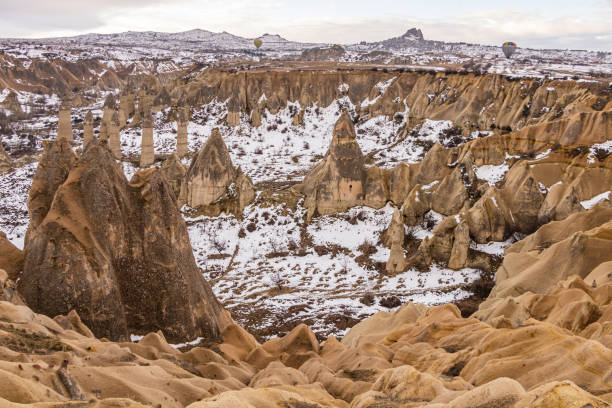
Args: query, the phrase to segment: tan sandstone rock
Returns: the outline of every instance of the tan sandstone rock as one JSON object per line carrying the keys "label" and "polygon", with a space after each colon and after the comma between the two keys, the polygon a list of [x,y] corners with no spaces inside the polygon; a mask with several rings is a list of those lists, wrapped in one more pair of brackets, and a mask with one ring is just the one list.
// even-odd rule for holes
{"label": "tan sandstone rock", "polygon": [[[171,190],[161,171],[153,169],[137,173],[129,185],[120,167],[106,148],[94,142],[90,144],[61,185],[48,183],[38,189],[47,192],[44,197],[53,197],[52,202],[41,201],[26,240],[26,255],[23,278],[19,283],[20,291],[34,309],[52,316],[69,313],[73,308],[96,335],[117,339],[125,339],[129,333],[161,329],[168,338],[180,341],[197,337],[216,339],[230,320],[196,267],[184,222],[175,204]],[[40,166],[36,179],[46,180],[45,166]],[[44,204],[48,205],[48,212],[41,211]]]}

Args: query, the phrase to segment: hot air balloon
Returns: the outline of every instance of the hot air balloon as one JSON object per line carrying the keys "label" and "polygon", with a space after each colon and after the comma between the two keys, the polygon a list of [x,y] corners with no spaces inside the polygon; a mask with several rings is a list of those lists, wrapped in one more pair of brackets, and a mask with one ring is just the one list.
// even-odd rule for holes
{"label": "hot air balloon", "polygon": [[254,43],[255,47],[259,49],[263,44],[263,41],[260,39],[258,38],[254,40]]}
{"label": "hot air balloon", "polygon": [[505,56],[509,59],[515,53],[517,48],[516,43],[512,42],[506,42],[502,45],[502,49]]}

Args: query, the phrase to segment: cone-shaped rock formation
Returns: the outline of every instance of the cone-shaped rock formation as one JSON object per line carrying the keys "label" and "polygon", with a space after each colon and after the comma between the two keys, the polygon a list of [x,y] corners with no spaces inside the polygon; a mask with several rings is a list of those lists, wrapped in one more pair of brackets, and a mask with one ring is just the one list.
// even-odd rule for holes
{"label": "cone-shaped rock formation", "polygon": [[181,163],[180,159],[176,153],[172,153],[162,164],[161,169],[173,191],[175,198],[179,198],[181,187],[186,177],[187,170],[186,166]]}
{"label": "cone-shaped rock formation", "polygon": [[255,191],[251,180],[239,169],[234,168],[228,150],[218,129],[214,129],[206,143],[194,158],[187,173],[186,179],[181,188],[180,203],[188,205],[193,208],[199,208],[206,213],[218,214],[223,211],[232,212],[236,214],[241,214],[244,207],[250,203],[255,197]]}
{"label": "cone-shaped rock formation", "polygon": [[[219,303],[196,266],[185,224],[174,201],[171,189],[160,170],[152,169],[137,173],[129,183],[107,148],[95,141],[88,145],[81,158],[73,167],[64,183],[43,188],[53,200],[45,217],[30,229],[25,246],[26,256],[23,277],[19,283],[19,290],[33,309],[51,316],[69,313],[74,308],[97,336],[125,340],[129,333],[144,333],[161,329],[170,340],[181,341],[198,337],[218,339],[221,331],[231,320]],[[47,179],[43,165],[36,174],[39,180]]]}
{"label": "cone-shaped rock formation", "polygon": [[383,190],[382,175],[376,168],[366,169],[363,155],[356,139],[354,125],[349,113],[345,111],[335,125],[331,144],[324,159],[312,168],[302,183],[295,188],[306,196],[304,204],[308,210],[308,218],[311,219],[315,214],[324,215],[344,211],[352,207],[360,205],[368,205],[374,207],[382,207],[386,201],[387,195]]}

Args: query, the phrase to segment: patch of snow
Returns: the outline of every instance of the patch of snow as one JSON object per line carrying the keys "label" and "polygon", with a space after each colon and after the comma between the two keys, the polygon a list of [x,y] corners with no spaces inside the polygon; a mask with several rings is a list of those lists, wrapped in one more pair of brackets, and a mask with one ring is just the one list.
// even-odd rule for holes
{"label": "patch of snow", "polygon": [[487,181],[489,185],[493,186],[504,178],[506,173],[509,171],[509,166],[505,163],[499,165],[485,165],[478,167],[473,167],[477,178],[481,180]]}
{"label": "patch of snow", "polygon": [[582,207],[588,210],[592,208],[600,202],[605,200],[609,200],[612,192],[611,191],[607,191],[607,192],[602,193],[588,200],[583,201],[580,203]]}

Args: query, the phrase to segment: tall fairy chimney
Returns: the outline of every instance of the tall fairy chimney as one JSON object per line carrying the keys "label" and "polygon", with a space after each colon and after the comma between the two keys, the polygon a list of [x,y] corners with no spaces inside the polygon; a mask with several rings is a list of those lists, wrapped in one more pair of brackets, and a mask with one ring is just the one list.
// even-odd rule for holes
{"label": "tall fairy chimney", "polygon": [[148,110],[143,113],[142,129],[141,152],[140,163],[140,167],[143,168],[151,166],[154,162],[155,157],[154,156],[153,133],[153,121],[151,116],[151,112]]}
{"label": "tall fairy chimney", "polygon": [[188,153],[188,136],[187,129],[189,118],[188,108],[179,108],[177,116],[177,153],[180,158],[185,157]]}
{"label": "tall fairy chimney", "polygon": [[64,137],[67,141],[72,142],[73,140],[72,126],[71,117],[71,104],[68,100],[64,100],[61,105],[59,112],[58,121],[58,138]]}
{"label": "tall fairy chimney", "polygon": [[91,111],[89,111],[86,115],[83,124],[83,146],[87,145],[88,143],[92,141],[94,137],[93,124],[93,115]]}
{"label": "tall fairy chimney", "polygon": [[108,127],[108,137],[109,135],[108,144],[109,148],[113,155],[117,159],[121,158],[120,133],[120,124],[117,111],[115,111],[112,116],[109,122]]}

